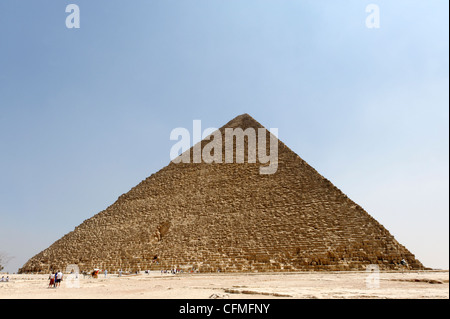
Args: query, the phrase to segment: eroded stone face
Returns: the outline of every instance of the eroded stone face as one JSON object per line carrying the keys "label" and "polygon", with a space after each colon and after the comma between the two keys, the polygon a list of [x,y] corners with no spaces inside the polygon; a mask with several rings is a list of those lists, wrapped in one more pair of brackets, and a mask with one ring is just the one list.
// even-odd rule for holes
{"label": "eroded stone face", "polygon": [[[70,264],[75,264],[83,271],[89,271],[96,267],[110,271],[182,268],[186,270],[234,272],[247,271],[341,270],[364,269],[370,264],[376,264],[381,269],[397,269],[402,258],[406,260],[411,268],[422,268],[422,264],[381,225],[359,206],[282,143],[278,140],[278,168],[275,174],[260,175],[260,163],[248,163],[246,153],[244,163],[172,163],[146,179],[122,196],[110,207],[87,220],[46,249],[32,258],[22,267],[21,272],[48,272],[52,270],[63,269]],[[219,130],[223,136],[225,127],[262,128],[260,124],[245,113],[228,123]]]}

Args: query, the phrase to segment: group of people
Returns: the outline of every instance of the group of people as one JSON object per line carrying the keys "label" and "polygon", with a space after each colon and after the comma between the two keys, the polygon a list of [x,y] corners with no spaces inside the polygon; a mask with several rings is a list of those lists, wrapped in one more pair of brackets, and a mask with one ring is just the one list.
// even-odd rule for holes
{"label": "group of people", "polygon": [[3,275],[0,281],[1,282],[9,282],[9,276],[6,277],[6,279]]}
{"label": "group of people", "polygon": [[63,278],[63,273],[60,271],[58,271],[54,273],[50,273],[49,278],[50,282],[49,283],[49,288],[52,287],[54,288],[59,287]]}
{"label": "group of people", "polygon": [[162,269],[161,272],[161,274],[169,274],[167,273],[174,274],[181,273],[184,271],[181,269],[172,269],[168,270]]}

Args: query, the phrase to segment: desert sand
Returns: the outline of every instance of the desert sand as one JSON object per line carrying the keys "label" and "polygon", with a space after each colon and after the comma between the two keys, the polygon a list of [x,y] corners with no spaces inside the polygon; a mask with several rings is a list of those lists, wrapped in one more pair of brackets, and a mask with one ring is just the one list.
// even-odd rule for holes
{"label": "desert sand", "polygon": [[449,271],[381,272],[374,277],[366,272],[307,272],[285,273],[227,273],[163,274],[156,272],[144,273],[120,277],[116,274],[101,275],[96,279],[80,275],[78,279],[71,278],[66,274],[61,286],[57,288],[48,288],[48,275],[36,274],[9,274],[10,282],[0,282],[0,299],[10,298],[17,299],[106,299],[110,298],[141,299],[207,299],[214,298],[243,299],[272,299],[276,298],[293,299],[318,298],[331,299],[365,299],[369,298],[418,299],[428,298],[435,299],[449,298]]}

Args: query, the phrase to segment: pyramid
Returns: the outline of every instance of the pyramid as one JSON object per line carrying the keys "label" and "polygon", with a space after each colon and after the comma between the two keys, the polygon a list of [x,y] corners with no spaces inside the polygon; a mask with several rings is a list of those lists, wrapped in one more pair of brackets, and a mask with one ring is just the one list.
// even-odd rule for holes
{"label": "pyramid", "polygon": [[[400,260],[404,258],[412,269],[420,269],[424,266],[380,224],[358,205],[276,138],[278,149],[278,167],[274,174],[260,174],[261,163],[248,162],[248,151],[244,163],[204,163],[170,163],[121,196],[109,207],[83,222],[72,231],[27,261],[19,272],[48,272],[59,269],[65,270],[68,264],[76,264],[81,271],[90,271],[95,268],[106,269],[111,272],[121,269],[131,271],[180,268],[186,271],[217,272],[295,271],[312,270],[363,270],[374,263],[381,269],[399,269]],[[223,126],[219,131],[224,141],[225,128],[259,129],[264,127],[247,114],[242,114]],[[206,138],[198,144],[203,149],[208,142]],[[192,156],[194,146],[189,151]]]}

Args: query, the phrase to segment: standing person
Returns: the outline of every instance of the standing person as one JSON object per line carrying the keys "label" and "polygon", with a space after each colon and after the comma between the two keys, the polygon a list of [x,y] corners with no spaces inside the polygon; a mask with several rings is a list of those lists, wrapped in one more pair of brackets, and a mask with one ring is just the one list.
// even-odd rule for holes
{"label": "standing person", "polygon": [[59,287],[58,286],[59,281],[58,276],[58,271],[56,271],[55,274],[55,288]]}
{"label": "standing person", "polygon": [[402,259],[400,263],[401,263],[402,267],[402,274],[404,272],[404,268],[407,268],[408,266],[407,261],[406,263],[405,259]]}
{"label": "standing person", "polygon": [[49,284],[48,288],[52,287],[53,285],[54,287],[55,282],[55,278],[53,273],[50,273],[49,278]]}
{"label": "standing person", "polygon": [[104,273],[105,279],[107,276],[107,270],[105,268]]}
{"label": "standing person", "polygon": [[58,273],[58,277],[59,281],[58,286],[60,286],[63,279],[63,275],[62,271],[59,271]]}
{"label": "standing person", "polygon": [[58,270],[55,274],[55,287],[59,287],[60,286],[61,276],[60,274],[62,273]]}

